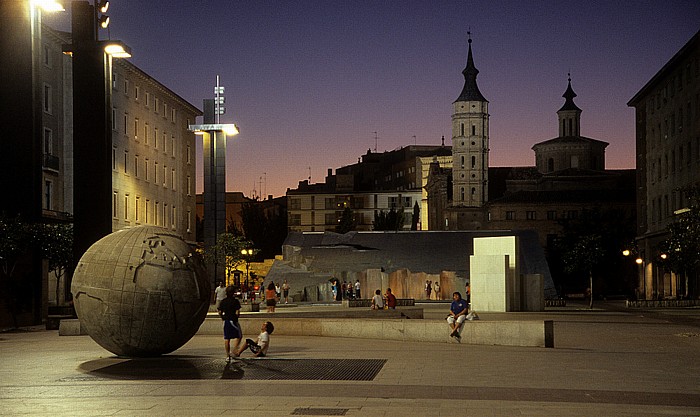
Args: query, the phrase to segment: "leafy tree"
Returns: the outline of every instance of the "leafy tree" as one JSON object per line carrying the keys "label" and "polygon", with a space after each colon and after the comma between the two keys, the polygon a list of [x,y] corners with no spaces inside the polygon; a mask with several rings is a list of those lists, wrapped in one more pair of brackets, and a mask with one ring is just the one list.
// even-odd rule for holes
{"label": "leafy tree", "polygon": [[18,318],[19,308],[23,301],[22,295],[27,293],[23,289],[27,284],[15,276],[15,272],[18,265],[21,261],[31,253],[35,240],[35,231],[33,225],[29,223],[25,223],[19,216],[12,218],[7,218],[3,216],[0,219],[0,263],[1,281],[2,285],[0,293],[3,295],[11,313],[14,327],[18,328]]}
{"label": "leafy tree", "polygon": [[672,272],[685,276],[685,287],[688,295],[693,295],[697,288],[691,288],[689,277],[694,273],[696,273],[700,264],[700,187],[694,187],[686,190],[689,202],[688,210],[679,214],[677,220],[669,225],[667,229],[671,236],[660,245],[660,249],[666,256],[665,264]]}
{"label": "leafy tree", "polygon": [[571,273],[583,272],[587,273],[589,278],[590,298],[589,308],[593,307],[594,286],[593,285],[593,271],[596,266],[601,263],[604,253],[602,242],[602,236],[595,234],[588,234],[569,240],[562,241],[563,246],[562,259],[566,272]]}
{"label": "leafy tree", "polygon": [[205,249],[205,258],[212,263],[219,265],[224,266],[226,271],[226,281],[230,283],[230,276],[233,271],[244,259],[244,255],[240,252],[244,249],[252,248],[253,243],[241,236],[237,236],[231,233],[222,233],[217,238],[217,243],[213,247]]}
{"label": "leafy tree", "polygon": [[38,228],[39,247],[43,258],[48,260],[49,266],[49,271],[54,272],[57,278],[55,291],[57,302],[60,298],[60,285],[61,279],[65,274],[69,267],[73,265],[73,224],[42,224]]}
{"label": "leafy tree", "polygon": [[403,229],[404,217],[403,209],[398,211],[393,208],[391,208],[388,213],[382,210],[375,214],[373,224],[373,230],[378,231],[397,231]]}
{"label": "leafy tree", "polygon": [[272,258],[281,252],[282,245],[287,235],[287,220],[285,211],[265,212],[263,202],[251,202],[243,204],[241,212],[242,222],[242,234],[258,248],[260,258]]}
{"label": "leafy tree", "polygon": [[[634,266],[625,261],[620,255],[620,249],[628,242],[634,239],[635,233],[635,222],[630,214],[621,210],[604,210],[592,209],[582,211],[577,218],[561,220],[562,232],[557,238],[556,244],[548,252],[548,261],[552,270],[558,281],[558,285],[575,287],[582,285],[586,280],[589,287],[591,276],[598,281],[596,286],[598,295],[608,292],[631,294],[637,279],[634,273]],[[600,248],[595,259],[597,260],[592,266],[592,272],[578,262],[576,253],[585,250],[586,245],[591,244],[592,236],[600,236],[595,240]]]}
{"label": "leafy tree", "polygon": [[345,207],[340,218],[335,230],[338,233],[343,234],[356,229],[357,223],[353,211],[349,207]]}
{"label": "leafy tree", "polygon": [[411,230],[418,230],[418,225],[420,218],[420,208],[417,201],[414,204],[412,218],[411,226]]}

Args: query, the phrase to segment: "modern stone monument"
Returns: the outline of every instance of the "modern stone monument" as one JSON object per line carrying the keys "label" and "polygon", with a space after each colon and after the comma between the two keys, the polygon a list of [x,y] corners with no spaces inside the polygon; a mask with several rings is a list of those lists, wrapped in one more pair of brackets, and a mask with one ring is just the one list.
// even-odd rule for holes
{"label": "modern stone monument", "polygon": [[119,356],[146,357],[170,353],[185,344],[197,331],[205,319],[209,304],[210,286],[201,262],[191,247],[175,234],[161,228],[149,226],[140,226],[113,233],[99,240],[87,250],[78,263],[73,279],[71,289],[78,318],[91,337],[102,347]]}

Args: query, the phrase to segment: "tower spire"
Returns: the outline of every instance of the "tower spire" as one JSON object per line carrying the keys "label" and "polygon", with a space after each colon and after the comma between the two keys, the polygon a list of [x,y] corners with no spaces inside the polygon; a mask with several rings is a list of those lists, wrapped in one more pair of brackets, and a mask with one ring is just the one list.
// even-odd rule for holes
{"label": "tower spire", "polygon": [[568,76],[568,86],[566,90],[562,96],[566,100],[560,111],[565,110],[581,110],[576,105],[573,100],[577,95],[573,90],[571,86],[571,75],[569,71]]}
{"label": "tower spire", "polygon": [[474,64],[472,49],[471,44],[472,44],[471,33],[472,32],[468,31],[468,56],[466,68],[462,72],[465,79],[465,83],[462,92],[456,101],[481,101],[486,102],[489,100],[486,100],[479,90],[476,82],[476,78],[479,72],[476,68]]}

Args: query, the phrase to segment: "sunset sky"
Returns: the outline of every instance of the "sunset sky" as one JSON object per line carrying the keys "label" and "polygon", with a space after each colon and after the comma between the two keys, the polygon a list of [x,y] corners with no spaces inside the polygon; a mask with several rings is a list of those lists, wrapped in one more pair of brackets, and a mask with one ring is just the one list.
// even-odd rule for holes
{"label": "sunset sky", "polygon": [[[556,111],[561,107],[569,71],[581,115],[581,134],[607,143],[607,168],[634,168],[634,111],[625,104],[700,28],[700,0],[635,1],[391,1],[315,0],[276,1],[197,0],[146,1],[112,0],[110,10],[110,38],[124,40],[133,50],[132,62],[201,110],[203,98],[212,98],[217,73],[226,89],[227,111],[221,122],[236,123],[242,132],[228,143],[228,191],[280,196],[311,175],[312,182],[322,182],[328,169],[354,163],[376,143],[379,152],[416,143],[438,145],[443,134],[450,145],[452,103],[461,92],[467,53],[467,34],[470,30],[480,90],[490,103],[490,157],[492,166],[534,166],[533,144],[558,136]],[[69,27],[70,12],[44,20],[62,30]]]}

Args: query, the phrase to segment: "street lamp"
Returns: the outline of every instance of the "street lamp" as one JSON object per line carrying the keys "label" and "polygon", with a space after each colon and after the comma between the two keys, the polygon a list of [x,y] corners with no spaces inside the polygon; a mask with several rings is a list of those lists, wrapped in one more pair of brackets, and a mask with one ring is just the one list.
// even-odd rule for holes
{"label": "street lamp", "polygon": [[249,284],[249,272],[250,258],[253,254],[253,249],[242,249],[241,252],[246,263],[246,275],[245,284],[247,288]]}

